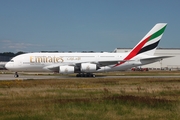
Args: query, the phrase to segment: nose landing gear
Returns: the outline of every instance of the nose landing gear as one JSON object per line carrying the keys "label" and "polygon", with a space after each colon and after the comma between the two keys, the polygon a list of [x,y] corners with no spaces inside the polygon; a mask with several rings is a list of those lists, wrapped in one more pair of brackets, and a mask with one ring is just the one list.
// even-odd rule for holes
{"label": "nose landing gear", "polygon": [[15,72],[14,77],[17,78],[19,77],[18,72]]}

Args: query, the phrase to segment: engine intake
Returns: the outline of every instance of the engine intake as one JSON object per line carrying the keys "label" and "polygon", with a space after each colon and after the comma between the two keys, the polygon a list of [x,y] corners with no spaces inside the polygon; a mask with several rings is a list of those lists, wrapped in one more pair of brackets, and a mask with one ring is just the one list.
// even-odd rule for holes
{"label": "engine intake", "polygon": [[81,72],[95,72],[98,68],[96,64],[86,63],[82,63],[81,66]]}
{"label": "engine intake", "polygon": [[75,69],[74,71],[74,66],[60,66],[59,69],[59,73],[66,74],[70,74],[74,73]]}
{"label": "engine intake", "polygon": [[66,74],[79,73],[84,72],[85,73],[89,73],[96,72],[96,71],[98,68],[99,67],[95,64],[87,63],[82,63],[81,66],[59,66],[59,73]]}

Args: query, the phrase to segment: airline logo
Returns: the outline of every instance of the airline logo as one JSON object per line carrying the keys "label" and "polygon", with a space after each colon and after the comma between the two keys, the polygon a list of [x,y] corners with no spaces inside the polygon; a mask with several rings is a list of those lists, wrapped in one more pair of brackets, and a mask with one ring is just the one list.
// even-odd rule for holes
{"label": "airline logo", "polygon": [[64,62],[63,58],[62,57],[52,56],[30,56],[30,63],[60,63]]}
{"label": "airline logo", "polygon": [[80,61],[81,59],[81,57],[71,57],[73,56],[67,57],[53,56],[30,56],[29,61],[30,59],[30,63],[61,63],[65,61],[65,60],[68,61]]}
{"label": "airline logo", "polygon": [[[157,41],[157,38],[161,36],[163,33],[167,25],[164,26],[164,27],[157,31],[153,34],[147,37],[143,40],[141,40],[141,42],[127,55],[124,59],[125,61],[128,60],[132,59],[132,58],[141,53],[142,53],[152,50],[156,48],[160,40],[159,38]],[[116,67],[126,62],[120,62],[121,63],[117,63],[114,67]],[[151,44],[148,45],[148,44],[151,40]]]}

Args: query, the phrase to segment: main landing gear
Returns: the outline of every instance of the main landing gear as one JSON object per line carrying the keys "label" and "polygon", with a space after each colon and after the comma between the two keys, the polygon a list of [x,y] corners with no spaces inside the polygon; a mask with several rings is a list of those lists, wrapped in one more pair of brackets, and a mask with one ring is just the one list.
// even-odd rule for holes
{"label": "main landing gear", "polygon": [[79,73],[75,76],[78,77],[94,77],[95,79],[95,74],[89,73]]}
{"label": "main landing gear", "polygon": [[14,75],[15,78],[19,77],[18,73],[16,71]]}

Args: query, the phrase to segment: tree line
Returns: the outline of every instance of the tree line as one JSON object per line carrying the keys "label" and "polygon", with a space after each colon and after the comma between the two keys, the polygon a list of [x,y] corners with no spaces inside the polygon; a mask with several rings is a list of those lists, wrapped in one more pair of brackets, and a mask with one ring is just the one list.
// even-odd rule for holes
{"label": "tree line", "polygon": [[16,53],[10,52],[6,52],[0,53],[0,57],[1,56],[14,57],[21,54],[26,53],[21,51],[20,51]]}

